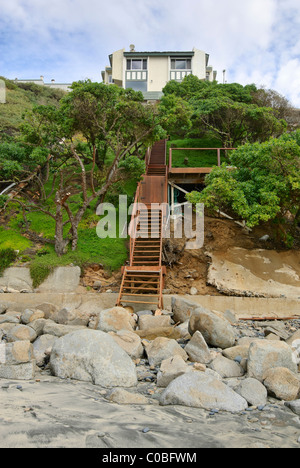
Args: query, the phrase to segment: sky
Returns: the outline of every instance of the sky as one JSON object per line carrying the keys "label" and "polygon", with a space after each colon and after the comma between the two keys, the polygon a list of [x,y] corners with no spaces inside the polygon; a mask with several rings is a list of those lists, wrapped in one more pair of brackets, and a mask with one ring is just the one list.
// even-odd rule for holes
{"label": "sky", "polygon": [[0,75],[13,79],[32,79],[44,76],[47,83],[52,79],[64,83],[89,78],[93,81],[101,81],[101,71],[109,64],[108,55],[119,49],[129,50],[129,45],[134,43],[137,51],[181,51],[190,50],[194,47],[203,50],[210,55],[210,63],[218,73],[218,80],[222,83],[225,68],[227,82],[239,82],[244,85],[252,83],[274,89],[289,99],[294,106],[300,108],[300,0],[185,0],[181,2],[168,0],[0,0]]}

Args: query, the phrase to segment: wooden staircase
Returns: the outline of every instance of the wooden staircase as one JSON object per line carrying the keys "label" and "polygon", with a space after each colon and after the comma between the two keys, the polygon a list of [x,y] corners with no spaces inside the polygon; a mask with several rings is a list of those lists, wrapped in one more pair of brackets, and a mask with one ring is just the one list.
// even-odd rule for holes
{"label": "wooden staircase", "polygon": [[163,298],[164,276],[167,270],[162,265],[162,253],[163,231],[167,221],[167,212],[165,208],[161,209],[153,204],[166,204],[168,200],[167,192],[168,180],[168,171],[166,163],[166,139],[156,143],[146,155],[147,172],[138,186],[135,201],[135,208],[133,213],[131,227],[132,227],[130,243],[130,265],[123,267],[123,276],[117,305],[135,304],[148,305],[152,309],[154,304],[159,309],[163,309]]}

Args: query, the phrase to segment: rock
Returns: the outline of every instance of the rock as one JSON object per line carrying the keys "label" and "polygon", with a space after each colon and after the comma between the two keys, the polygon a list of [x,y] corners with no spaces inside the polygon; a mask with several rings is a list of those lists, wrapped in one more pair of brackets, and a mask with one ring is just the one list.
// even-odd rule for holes
{"label": "rock", "polygon": [[190,319],[189,325],[189,329],[191,336],[197,331],[201,332],[207,344],[214,347],[219,348],[225,349],[234,346],[236,339],[236,334],[234,329],[226,319],[222,318],[218,315],[202,307],[198,307],[198,308],[194,310]]}
{"label": "rock", "polygon": [[156,366],[161,364],[163,360],[165,360],[176,355],[181,356],[185,361],[189,358],[187,354],[182,348],[175,340],[171,340],[163,337],[160,337],[155,339],[152,343],[147,346],[146,351],[148,358],[150,366]]}
{"label": "rock", "polygon": [[109,333],[117,344],[134,360],[142,357],[144,353],[144,349],[139,336],[133,332],[126,330],[121,330],[116,333],[114,332],[109,332]]}
{"label": "rock", "polygon": [[18,364],[22,364],[30,362],[34,359],[33,351],[33,347],[30,341],[17,341],[12,343],[8,343],[4,345],[5,349],[5,359],[3,363],[6,364],[13,365]]}
{"label": "rock", "polygon": [[239,356],[240,357],[243,359],[248,359],[249,349],[250,345],[245,345],[243,346],[237,346],[223,350],[223,355],[227,358],[232,360],[236,360]]}
{"label": "rock", "polygon": [[79,266],[67,266],[65,267],[57,267],[39,287],[38,290],[40,292],[65,292],[75,292],[78,287],[80,283],[81,270]]}
{"label": "rock", "polygon": [[176,340],[181,338],[181,334],[177,326],[176,328],[172,327],[160,327],[162,328],[157,328],[145,330],[136,330],[135,332],[141,339],[154,340],[159,337],[163,337]]}
{"label": "rock", "polygon": [[0,316],[0,325],[7,323],[18,324],[20,323],[20,320],[16,317],[11,315],[5,314]]}
{"label": "rock", "polygon": [[190,291],[190,295],[197,295],[198,293],[198,289],[194,287],[191,287]]}
{"label": "rock", "polygon": [[50,303],[42,303],[35,308],[38,310],[39,310],[43,311],[46,319],[47,319],[51,318],[54,313],[57,312],[57,308],[54,304]]}
{"label": "rock", "polygon": [[90,318],[88,314],[81,312],[78,310],[71,310],[67,308],[58,311],[52,314],[51,319],[58,324],[66,325],[79,326],[87,326],[89,322]]}
{"label": "rock", "polygon": [[293,347],[293,343],[299,340],[300,340],[300,329],[294,333],[286,342],[289,346]]}
{"label": "rock", "polygon": [[33,380],[35,376],[35,369],[36,365],[34,359],[33,361],[26,363],[14,365],[0,364],[0,378],[4,379],[19,380]]}
{"label": "rock", "polygon": [[33,345],[33,351],[37,366],[42,367],[45,363],[46,357],[50,357],[51,352],[54,344],[58,338],[52,335],[45,334],[37,338]]}
{"label": "rock", "polygon": [[271,334],[276,335],[279,339],[286,340],[289,338],[289,335],[287,331],[285,330],[278,330],[278,329],[271,326],[266,328],[265,327],[264,332],[265,336],[267,337]]}
{"label": "rock", "polygon": [[244,375],[244,371],[242,367],[240,365],[233,361],[224,357],[225,356],[220,356],[215,359],[212,362],[209,366],[210,368],[216,372],[223,378],[228,378],[241,377]]}
{"label": "rock", "polygon": [[97,290],[101,289],[102,285],[102,282],[98,280],[94,281],[93,285],[93,289],[96,290]]}
{"label": "rock", "polygon": [[248,366],[248,376],[256,379],[262,382],[264,377],[265,372],[272,368],[283,367],[288,369],[294,373],[297,373],[297,364],[294,362],[292,350],[286,343],[266,340],[252,342],[249,349]]}
{"label": "rock", "polygon": [[157,376],[157,383],[158,387],[167,387],[173,380],[187,372],[189,372],[194,369],[187,365],[183,358],[179,355],[175,355],[175,356],[162,361],[160,369]]}
{"label": "rock", "polygon": [[47,320],[45,319],[38,319],[28,324],[29,327],[33,329],[38,337],[42,335],[44,331],[44,328],[46,324]]}
{"label": "rock", "polygon": [[3,274],[0,278],[0,288],[7,292],[14,292],[18,293],[22,290],[26,290],[33,291],[33,286],[29,268],[23,267],[10,267],[5,270]]}
{"label": "rock", "polygon": [[143,310],[145,311],[141,311],[137,312],[137,316],[140,317],[146,315],[153,316],[153,312],[150,310]]}
{"label": "rock", "polygon": [[139,317],[138,324],[139,330],[147,330],[155,328],[168,327],[172,326],[171,325],[171,317],[169,316],[163,315],[157,316],[143,315]]}
{"label": "rock", "polygon": [[210,351],[202,335],[199,331],[196,331],[193,336],[189,343],[186,345],[185,350],[189,357],[190,361],[204,364],[208,364],[212,361],[214,357]]}
{"label": "rock", "polygon": [[191,316],[193,311],[199,307],[199,305],[188,301],[186,299],[176,296],[178,297],[172,297],[172,308],[174,315],[173,320],[174,318],[175,323],[179,323],[177,322],[183,323],[187,320],[189,320]]}
{"label": "rock", "polygon": [[189,332],[189,320],[188,320],[183,323],[177,326],[176,329],[177,330],[180,332],[180,336],[182,339],[189,340],[192,338]]}
{"label": "rock", "polygon": [[286,406],[297,415],[300,416],[300,401],[298,398],[298,400],[287,402],[285,403],[285,407]]}
{"label": "rock", "polygon": [[114,340],[110,335],[100,331],[86,329],[71,333],[61,338],[55,342],[52,351],[50,361],[50,366],[55,376],[65,379],[69,378],[82,381],[86,381],[106,388],[119,387],[132,387],[137,385],[137,378],[135,366],[130,358],[127,354]]}
{"label": "rock", "polygon": [[222,410],[232,412],[240,412],[245,410],[248,406],[246,400],[236,393],[222,382],[205,373],[199,372],[188,372],[174,380],[166,389],[161,396],[160,403],[163,405],[180,405],[201,408],[208,410]]}
{"label": "rock", "polygon": [[51,320],[47,320],[44,326],[43,333],[45,334],[49,334],[57,337],[61,337],[79,330],[86,329],[86,327],[80,326],[70,326],[57,324]]}
{"label": "rock", "polygon": [[21,316],[21,322],[26,325],[27,325],[32,322],[33,322],[38,319],[42,319],[46,316],[45,315],[43,311],[26,309],[24,313]]}
{"label": "rock", "polygon": [[269,394],[281,400],[290,401],[296,400],[300,395],[300,382],[296,375],[294,375],[288,368],[280,368],[270,369],[264,373],[264,384],[267,389]]}
{"label": "rock", "polygon": [[280,341],[280,337],[277,335],[273,333],[271,333],[267,335],[266,338],[267,340],[274,341]]}
{"label": "rock", "polygon": [[267,395],[268,397],[267,391],[263,384],[257,380],[252,378],[244,379],[235,390],[241,396],[248,402],[250,406],[263,406],[267,404]]}
{"label": "rock", "polygon": [[229,323],[233,325],[235,324],[239,322],[237,321],[239,321],[237,317],[232,311],[228,310],[227,309],[223,315],[225,319],[226,318],[229,322]]}
{"label": "rock", "polygon": [[5,304],[1,304],[0,302],[0,315],[4,314],[7,310],[7,306]]}
{"label": "rock", "polygon": [[123,389],[119,388],[113,390],[109,396],[109,401],[113,403],[121,404],[126,405],[146,405],[150,402],[149,401],[146,397],[137,393],[131,393]]}
{"label": "rock", "polygon": [[121,307],[114,307],[114,308],[101,311],[99,315],[99,321],[96,329],[105,332],[111,332],[109,331],[117,332],[121,330],[126,330],[133,331],[134,322],[132,318],[130,313],[125,309]]}
{"label": "rock", "polygon": [[37,334],[36,333],[31,327],[24,325],[17,325],[7,332],[7,341],[9,342],[22,341],[28,341],[32,342],[37,338]]}

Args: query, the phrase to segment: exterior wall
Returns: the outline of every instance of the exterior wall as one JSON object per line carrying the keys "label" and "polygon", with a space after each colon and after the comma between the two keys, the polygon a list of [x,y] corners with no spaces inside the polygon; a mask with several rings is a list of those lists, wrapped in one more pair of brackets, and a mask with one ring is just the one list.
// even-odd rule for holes
{"label": "exterior wall", "polygon": [[206,79],[206,53],[198,49],[194,48],[193,50],[194,52],[194,56],[192,59],[192,71],[193,75],[195,75],[200,79]]}
{"label": "exterior wall", "polygon": [[123,86],[124,82],[124,56],[125,49],[120,50],[113,53],[112,62],[112,78],[119,86]]}
{"label": "exterior wall", "polygon": [[148,57],[148,92],[157,91],[162,91],[162,90],[170,79],[169,75],[170,69],[169,57],[165,56],[161,57]]}

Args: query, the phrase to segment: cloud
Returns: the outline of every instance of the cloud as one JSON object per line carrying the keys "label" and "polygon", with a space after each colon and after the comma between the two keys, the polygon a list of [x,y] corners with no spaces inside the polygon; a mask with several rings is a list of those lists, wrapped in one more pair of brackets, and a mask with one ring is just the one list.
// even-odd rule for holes
{"label": "cloud", "polygon": [[110,2],[98,0],[11,0],[7,2],[2,1],[0,8],[0,73],[12,78],[19,77],[39,77],[42,73],[48,79],[55,78],[59,81],[71,81],[88,77],[101,81],[101,71],[108,62],[108,55],[114,51],[125,47],[128,51],[129,44],[134,43],[137,50],[190,50],[195,46],[210,54],[210,62],[217,70],[220,81],[222,77],[222,70],[226,68],[228,81],[236,81],[245,84],[252,82],[274,88],[291,99],[294,105],[300,107],[299,82],[299,48],[300,4],[298,0],[193,0],[175,3],[171,0],[117,0]]}

